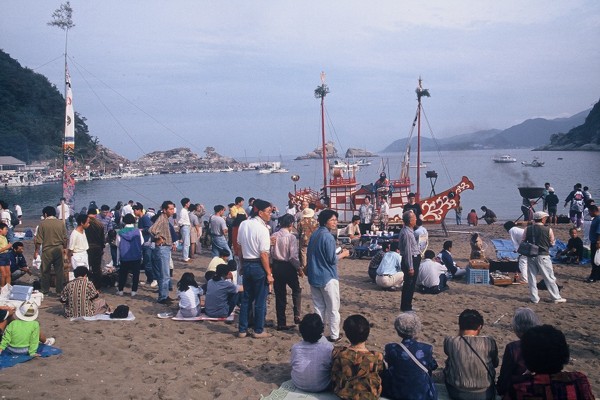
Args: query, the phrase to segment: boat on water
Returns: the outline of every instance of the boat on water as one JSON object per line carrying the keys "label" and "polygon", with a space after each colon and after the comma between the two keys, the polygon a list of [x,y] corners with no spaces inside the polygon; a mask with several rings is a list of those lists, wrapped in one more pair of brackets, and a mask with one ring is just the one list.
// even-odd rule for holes
{"label": "boat on water", "polygon": [[37,186],[43,184],[44,182],[40,177],[32,174],[24,173],[4,173],[0,175],[0,186],[5,187],[20,187]]}
{"label": "boat on water", "polygon": [[[378,211],[380,205],[381,195],[387,195],[390,208],[388,214],[390,223],[396,223],[401,222],[403,207],[408,201],[408,195],[411,191],[412,185],[410,177],[410,146],[407,146],[403,159],[400,175],[397,179],[385,179],[384,184],[376,184],[361,185],[356,179],[356,169],[338,167],[333,169],[328,177],[328,165],[326,152],[322,152],[323,164],[323,186],[316,190],[312,188],[297,189],[294,193],[288,193],[289,199],[295,202],[305,200],[316,205],[318,209],[329,208],[335,210],[339,215],[338,219],[341,224],[349,223],[364,202],[367,196],[376,199],[374,203]],[[422,88],[422,81],[419,77],[418,86],[416,90],[418,103],[416,115],[411,131],[412,136],[416,124],[418,149],[417,148],[416,198],[422,209],[422,217],[425,222],[443,224],[446,215],[450,210],[458,207],[460,203],[460,194],[465,190],[474,189],[474,185],[466,176],[456,185],[438,194],[432,189],[432,197],[421,198],[420,178],[422,162],[420,158],[421,130],[421,97],[430,97],[429,91]],[[324,99],[329,92],[329,88],[325,83],[325,74],[321,73],[321,84],[315,91],[315,97],[321,100],[321,124],[322,148],[325,148],[325,142]]]}
{"label": "boat on water", "polygon": [[543,167],[545,163],[546,162],[540,161],[538,160],[536,156],[531,162],[522,161],[521,163],[523,166],[532,167]]}
{"label": "boat on water", "polygon": [[373,163],[369,160],[364,158],[363,159],[359,159],[356,163],[356,165],[360,167],[361,166],[369,166]]}
{"label": "boat on water", "polygon": [[512,163],[517,162],[517,159],[514,157],[510,155],[496,155],[498,156],[495,156],[491,159],[496,163]]}

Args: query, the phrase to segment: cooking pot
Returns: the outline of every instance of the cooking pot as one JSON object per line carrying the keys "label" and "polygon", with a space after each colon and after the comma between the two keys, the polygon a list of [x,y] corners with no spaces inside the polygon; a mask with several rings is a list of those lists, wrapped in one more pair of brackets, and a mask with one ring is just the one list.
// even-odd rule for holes
{"label": "cooking pot", "polygon": [[542,197],[543,194],[545,189],[544,187],[519,187],[518,189],[521,196],[528,199],[535,199],[541,197]]}

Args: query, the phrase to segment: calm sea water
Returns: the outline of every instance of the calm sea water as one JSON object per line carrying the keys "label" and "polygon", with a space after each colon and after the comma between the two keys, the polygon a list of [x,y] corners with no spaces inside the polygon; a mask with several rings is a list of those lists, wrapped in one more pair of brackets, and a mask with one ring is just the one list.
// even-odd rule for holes
{"label": "calm sea water", "polygon": [[[435,170],[439,175],[434,191],[440,192],[459,182],[463,175],[468,176],[475,185],[475,190],[463,192],[461,199],[464,210],[463,219],[472,207],[478,211],[482,204],[496,212],[500,219],[518,218],[521,201],[517,186],[543,186],[544,182],[550,182],[562,202],[575,183],[579,182],[590,187],[594,199],[600,199],[600,152],[532,152],[528,150],[516,150],[500,152],[489,150],[472,151],[430,152],[422,152],[422,160],[430,163],[422,170],[421,187],[422,196],[427,196],[432,192],[430,180],[425,178],[425,170]],[[120,200],[125,202],[130,199],[141,202],[147,207],[151,206],[158,207],[163,200],[170,199],[178,205],[181,198],[188,197],[194,202],[203,203],[210,211],[215,204],[227,205],[237,196],[263,198],[272,202],[281,209],[285,209],[288,192],[293,191],[294,185],[290,178],[294,173],[301,177],[296,186],[318,188],[322,183],[321,160],[307,160],[295,161],[284,159],[284,166],[291,172],[284,174],[270,174],[262,175],[252,171],[234,172],[159,175],[130,179],[109,180],[80,183],[76,186],[75,209],[79,210],[93,200],[99,205],[107,204],[112,207]],[[13,188],[2,188],[0,197],[8,202],[21,204],[26,215],[40,215],[44,206],[57,204],[62,192],[61,184],[50,184],[35,187]],[[387,163],[386,172],[391,177],[398,177],[401,154],[386,154],[379,158],[373,158],[371,166],[361,168],[358,174],[358,181],[363,184],[372,183],[378,178],[382,162]],[[499,153],[507,153],[519,159],[517,163],[505,164],[494,163],[490,158]],[[531,161],[535,155],[546,164],[542,168],[523,167],[520,161]],[[416,169],[412,169],[412,182],[416,186]],[[454,223],[454,212],[449,214],[449,223]],[[566,211],[560,203],[559,213]]]}

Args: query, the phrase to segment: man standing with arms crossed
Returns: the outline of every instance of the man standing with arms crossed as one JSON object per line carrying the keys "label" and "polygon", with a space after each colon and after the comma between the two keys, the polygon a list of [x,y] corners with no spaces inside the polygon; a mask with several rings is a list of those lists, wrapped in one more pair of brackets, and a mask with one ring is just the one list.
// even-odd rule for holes
{"label": "man standing with arms crossed", "polygon": [[63,289],[64,283],[64,272],[63,253],[67,246],[67,232],[64,222],[56,218],[56,210],[53,206],[48,206],[43,209],[44,220],[39,225],[35,240],[34,260],[39,256],[40,245],[43,249],[41,260],[41,290],[43,294],[48,294],[50,286],[51,265],[54,267],[56,283],[56,293],[60,295]]}
{"label": "man standing with arms crossed", "polygon": [[412,302],[421,259],[421,255],[419,247],[414,234],[414,228],[416,225],[416,214],[411,210],[403,213],[402,217],[404,225],[399,235],[399,249],[402,255],[401,268],[404,275],[404,281],[401,298],[401,312],[413,311]]}
{"label": "man standing with arms crossed", "polygon": [[253,204],[257,212],[255,216],[242,222],[239,228],[237,241],[242,251],[242,259],[243,291],[239,317],[239,328],[238,337],[243,338],[247,336],[250,308],[254,302],[254,329],[253,338],[267,338],[273,336],[264,330],[266,311],[266,303],[269,285],[273,284],[274,280],[269,260],[271,242],[269,230],[267,224],[271,217],[272,207],[270,203],[260,199],[256,199]]}
{"label": "man standing with arms crossed", "polygon": [[307,251],[308,266],[307,271],[308,280],[311,288],[311,294],[315,311],[329,326],[331,334],[326,339],[333,343],[341,341],[341,336],[339,330],[340,320],[339,307],[340,309],[339,279],[337,269],[337,264],[339,260],[349,256],[349,250],[344,250],[336,255],[336,242],[331,232],[337,229],[338,213],[330,209],[325,209],[318,215],[319,228],[311,235]]}
{"label": "man standing with arms crossed", "polygon": [[169,219],[175,212],[175,204],[171,201],[167,200],[162,203],[161,208],[162,212],[151,227],[149,231],[153,238],[155,245],[152,255],[153,262],[156,263],[158,274],[157,278],[159,291],[158,294],[158,303],[168,305],[174,300],[168,297],[170,280],[170,265],[171,253],[175,248],[175,244],[172,239],[171,229]]}

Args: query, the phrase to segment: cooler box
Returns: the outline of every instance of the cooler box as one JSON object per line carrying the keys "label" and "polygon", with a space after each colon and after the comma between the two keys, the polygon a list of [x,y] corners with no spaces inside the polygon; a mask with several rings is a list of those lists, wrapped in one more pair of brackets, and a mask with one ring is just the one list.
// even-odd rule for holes
{"label": "cooler box", "polygon": [[470,267],[467,267],[466,271],[466,280],[467,284],[481,284],[490,285],[490,279],[489,270],[485,269],[474,269]]}
{"label": "cooler box", "polygon": [[26,301],[30,299],[32,291],[33,291],[33,287],[29,286],[17,285],[13,285],[12,288],[11,293],[9,297],[10,300],[21,301]]}

